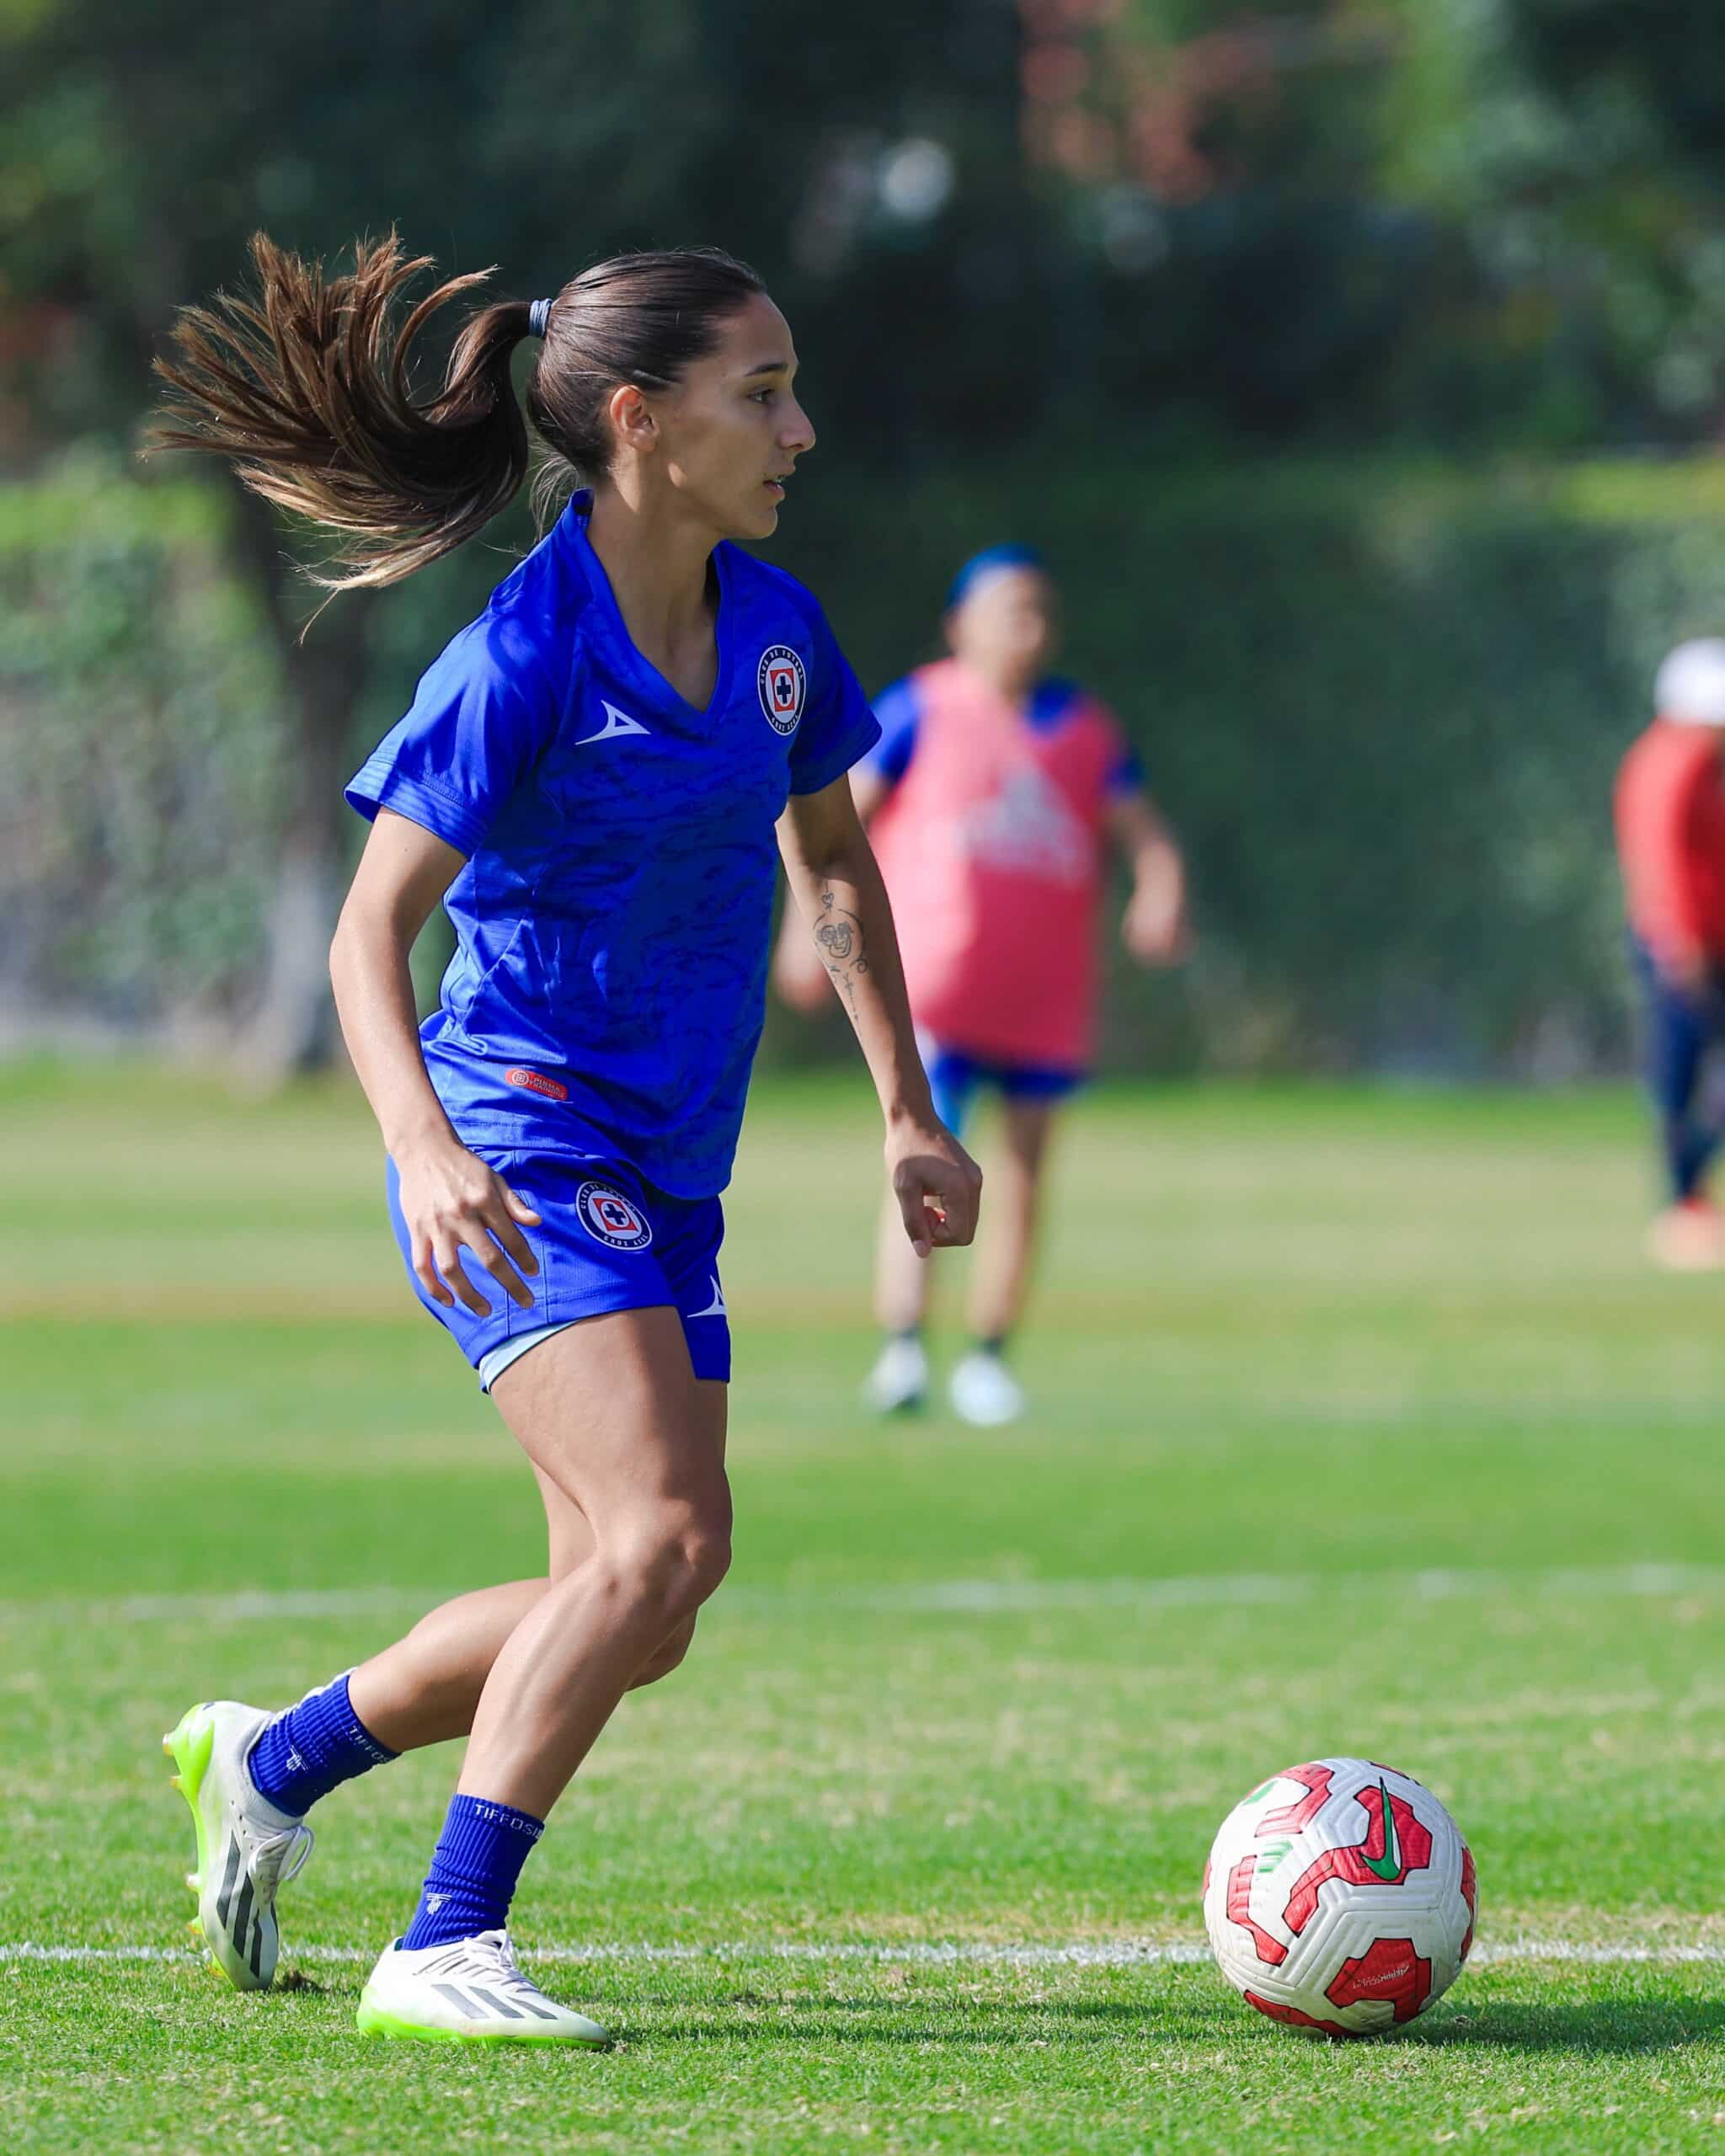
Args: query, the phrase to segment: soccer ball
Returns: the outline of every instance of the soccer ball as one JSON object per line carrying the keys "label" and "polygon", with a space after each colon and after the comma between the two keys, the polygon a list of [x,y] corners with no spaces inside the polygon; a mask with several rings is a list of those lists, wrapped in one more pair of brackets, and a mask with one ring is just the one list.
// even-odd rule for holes
{"label": "soccer ball", "polygon": [[1208,1938],[1223,1974],[1257,2010],[1298,2031],[1339,2037],[1381,2034],[1412,2021],[1453,1983],[1472,1945],[1477,1897],[1475,1867],[1468,1848],[1444,1805],[1412,1776],[1359,1758],[1332,1758],[1290,1768],[1264,1781],[1231,1811],[1216,1835],[1204,1872],[1203,1899]]}

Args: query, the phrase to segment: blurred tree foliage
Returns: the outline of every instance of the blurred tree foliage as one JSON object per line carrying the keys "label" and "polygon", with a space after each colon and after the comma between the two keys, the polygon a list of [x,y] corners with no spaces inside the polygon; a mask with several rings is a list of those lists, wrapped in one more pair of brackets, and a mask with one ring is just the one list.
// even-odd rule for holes
{"label": "blurred tree foliage", "polygon": [[[1016,143],[1017,21],[1010,0],[879,0],[873,8],[787,16],[772,1],[498,0],[483,11],[457,0],[308,0],[217,11],[184,0],[9,0],[0,24],[0,224],[10,392],[41,434],[131,440],[150,393],[149,360],[177,307],[243,275],[245,238],[257,227],[303,252],[334,256],[355,233],[392,224],[450,270],[504,263],[499,289],[529,296],[553,289],[587,262],[627,246],[719,240],[767,268],[795,318],[823,422],[902,455],[954,426],[982,441],[1021,425],[1030,372],[1001,363],[1028,317],[1038,274]],[[344,598],[298,643],[309,600],[296,588],[273,524],[248,498],[232,524],[233,547],[275,636],[291,739],[280,875],[253,1036],[261,1060],[282,1066],[317,1054],[327,1037],[323,947],[334,912],[344,814],[339,798],[371,679],[377,609],[368,598]]]}
{"label": "blurred tree foliage", "polygon": [[1685,443],[1711,439],[1725,407],[1725,231],[1721,220],[1725,11],[1700,0],[1027,0],[1026,139],[1034,162],[1063,184],[1072,240],[1066,268],[1086,323],[1094,384],[1151,407],[1176,433],[1579,448],[1605,441]]}
{"label": "blurred tree foliage", "polygon": [[[1519,511],[1488,482],[1449,509],[1370,468],[1358,490],[1279,482],[1272,515],[1242,456],[1277,449],[1567,452],[1605,443],[1684,446],[1715,434],[1725,389],[1725,248],[1716,194],[1723,16],[1700,0],[881,0],[868,9],[790,9],[780,0],[271,0],[223,12],[182,0],[0,0],[0,451],[25,467],[64,442],[105,441],[120,460],[62,465],[51,491],[88,488],[99,531],[149,395],[148,362],[177,307],[241,275],[251,229],[333,260],[355,233],[390,225],[451,270],[501,263],[498,289],[531,296],[618,247],[718,239],[762,268],[796,328],[827,482],[800,497],[779,553],[809,572],[879,676],[897,672],[959,545],[1010,531],[1055,539],[1069,570],[1080,650],[1130,705],[1148,669],[1179,731],[1148,744],[1202,846],[1218,936],[1260,998],[1260,1033],[1365,1054],[1387,1033],[1420,1036],[1418,951],[1432,952],[1434,1033],[1514,1056],[1518,985],[1565,980],[1578,1036],[1610,1033],[1611,1014],[1581,991],[1605,917],[1597,792],[1653,645],[1706,617],[1706,521],[1663,495],[1659,531],[1558,515],[1559,485]],[[275,654],[250,672],[194,655],[259,740],[225,779],[234,895],[219,942],[253,923],[247,963],[207,961],[210,990],[275,1068],[317,1054],[328,1036],[322,950],[350,841],[339,782],[528,531],[525,516],[381,602],[344,597],[297,640],[312,605],[274,520],[242,499],[211,530]],[[10,574],[32,619],[64,571],[70,600],[36,655],[8,638],[13,767],[27,792],[55,760],[53,712],[81,743],[92,674],[113,657],[99,595],[111,573],[152,634],[158,718],[105,728],[105,767],[151,799],[152,760],[205,693],[169,694],[175,606],[148,600],[157,556],[110,569],[99,550]],[[1375,831],[1415,810],[1403,782],[1427,755],[1477,836],[1428,877],[1350,835],[1341,803]],[[1489,712],[1514,679],[1547,683],[1551,749]],[[1381,682],[1421,717],[1413,762],[1375,728]],[[1300,798],[1300,837],[1275,830],[1270,797],[1322,770],[1322,801]],[[1532,832],[1537,799],[1567,837],[1492,849],[1491,815]],[[1477,926],[1497,905],[1529,929],[1517,958]],[[1208,464],[1243,472],[1200,509],[1189,473]],[[1558,758],[1559,712],[1581,719],[1588,757]],[[1476,935],[1478,993],[1448,987]],[[266,798],[238,774],[270,769]]]}

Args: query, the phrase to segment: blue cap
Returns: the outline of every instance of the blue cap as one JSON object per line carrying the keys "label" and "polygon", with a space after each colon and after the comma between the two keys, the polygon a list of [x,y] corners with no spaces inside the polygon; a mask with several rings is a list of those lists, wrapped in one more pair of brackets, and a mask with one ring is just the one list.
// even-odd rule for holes
{"label": "blue cap", "polygon": [[1040,552],[1034,547],[1018,544],[1001,544],[983,550],[969,558],[957,573],[948,590],[945,611],[951,611],[964,603],[980,580],[1003,570],[1028,570],[1045,574],[1045,563]]}

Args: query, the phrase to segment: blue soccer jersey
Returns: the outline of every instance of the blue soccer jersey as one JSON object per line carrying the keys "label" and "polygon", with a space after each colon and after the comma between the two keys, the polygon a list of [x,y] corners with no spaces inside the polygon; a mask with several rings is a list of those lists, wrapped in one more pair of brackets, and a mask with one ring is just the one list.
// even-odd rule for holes
{"label": "blue soccer jersey", "polygon": [[433,1086],[462,1137],[590,1151],[594,1134],[659,1189],[685,1198],[716,1194],[728,1182],[763,1012],[778,819],[789,796],[824,788],[873,746],[880,730],[814,600],[795,579],[727,543],[716,548],[718,675],[710,704],[697,712],[633,647],[585,527],[591,498],[582,494],[422,677],[413,706],[346,787],[346,798],[368,819],[384,807],[420,825],[468,857],[444,899],[458,943],[421,1040]]}

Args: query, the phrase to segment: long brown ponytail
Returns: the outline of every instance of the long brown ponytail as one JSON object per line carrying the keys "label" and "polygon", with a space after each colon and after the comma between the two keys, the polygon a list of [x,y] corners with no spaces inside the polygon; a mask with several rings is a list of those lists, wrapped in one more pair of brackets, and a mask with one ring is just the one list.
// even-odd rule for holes
{"label": "long brown ponytail", "polygon": [[[505,507],[521,486],[529,466],[529,430],[510,381],[511,353],[534,329],[527,301],[498,301],[467,319],[456,341],[440,392],[416,402],[409,374],[414,344],[431,315],[494,274],[485,270],[441,281],[393,326],[405,286],[435,265],[429,258],[406,259],[394,232],[355,246],[353,272],[332,278],[257,233],[250,245],[259,286],[255,297],[219,293],[211,305],[184,309],[172,334],[175,352],[155,362],[169,390],[147,446],[211,451],[230,458],[243,483],[275,504],[340,536],[334,563],[307,573],[331,591],[395,583],[462,543]],[[610,451],[603,408],[617,383],[668,389],[691,360],[713,350],[722,322],[764,288],[753,270],[715,249],[677,249],[620,257],[595,265],[565,286],[549,307],[543,345],[526,386],[526,410],[556,463],[590,483],[602,476]]]}

